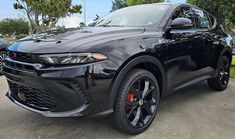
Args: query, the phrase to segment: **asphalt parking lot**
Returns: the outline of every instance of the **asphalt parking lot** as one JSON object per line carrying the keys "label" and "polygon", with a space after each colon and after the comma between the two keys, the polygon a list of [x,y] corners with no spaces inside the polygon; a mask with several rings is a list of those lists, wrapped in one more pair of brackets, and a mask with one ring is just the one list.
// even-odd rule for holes
{"label": "asphalt parking lot", "polygon": [[114,138],[127,138],[162,139],[182,139],[186,138],[197,139],[201,138],[203,139],[207,138],[220,139],[235,139],[235,79],[232,80],[227,90],[223,92],[215,92],[210,90],[205,82],[185,89],[177,93],[164,98],[161,102],[159,110],[155,120],[150,128],[142,134],[135,136],[126,135],[114,129],[107,118],[101,119],[90,119],[68,118],[45,118],[39,115],[20,108],[9,101],[5,96],[7,89],[6,81],[4,77],[0,77],[0,138],[3,139],[7,138],[12,139],[16,138],[19,139],[33,139],[56,138],[54,139],[66,138],[71,139],[76,138],[80,139],[87,138],[109,139]]}

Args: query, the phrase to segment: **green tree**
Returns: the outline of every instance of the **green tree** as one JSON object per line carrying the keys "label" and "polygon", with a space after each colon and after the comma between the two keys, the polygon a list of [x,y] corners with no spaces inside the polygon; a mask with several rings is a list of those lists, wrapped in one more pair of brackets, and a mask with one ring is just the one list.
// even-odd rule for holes
{"label": "green tree", "polygon": [[155,3],[164,2],[164,0],[115,0],[111,2],[113,3],[111,12],[125,7],[137,5],[142,4]]}
{"label": "green tree", "polygon": [[22,19],[12,19],[6,18],[8,19],[2,19],[4,20],[0,21],[0,33],[4,35],[15,35],[28,34],[29,29],[28,26],[28,22],[27,22]]}
{"label": "green tree", "polygon": [[217,19],[218,22],[224,24],[235,24],[235,0],[188,0],[188,3],[190,3],[199,7],[209,12],[214,15]]}
{"label": "green tree", "polygon": [[127,0],[116,0],[112,1],[113,6],[112,4],[112,8],[111,12],[116,10],[129,6],[127,4]]}
{"label": "green tree", "polygon": [[82,22],[78,25],[82,28],[83,27],[86,27],[86,24],[83,22]]}
{"label": "green tree", "polygon": [[230,22],[235,29],[235,5],[234,7],[231,11],[228,17],[229,24]]}
{"label": "green tree", "polygon": [[127,5],[130,6],[142,4],[155,3],[164,2],[164,0],[127,0]]}
{"label": "green tree", "polygon": [[49,30],[54,27],[60,18],[64,17],[69,16],[75,13],[81,13],[82,6],[80,5],[72,5],[72,0],[15,0],[15,3],[13,4],[14,8],[21,11],[27,16],[29,23],[30,33],[32,33],[35,29],[38,31],[44,31]]}

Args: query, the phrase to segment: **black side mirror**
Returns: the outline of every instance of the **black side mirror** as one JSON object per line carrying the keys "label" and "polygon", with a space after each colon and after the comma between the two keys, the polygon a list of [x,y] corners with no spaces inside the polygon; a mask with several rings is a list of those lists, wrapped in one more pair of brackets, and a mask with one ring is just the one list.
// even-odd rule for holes
{"label": "black side mirror", "polygon": [[165,31],[164,35],[167,39],[171,39],[173,35],[173,34],[182,33],[182,29],[184,29],[184,32],[191,32],[190,30],[194,28],[194,26],[192,22],[193,21],[187,18],[177,18],[173,20],[170,26],[171,27],[168,27]]}
{"label": "black side mirror", "polygon": [[177,18],[173,20],[171,24],[171,29],[189,29],[193,28],[193,25],[192,20],[191,20],[187,18]]}

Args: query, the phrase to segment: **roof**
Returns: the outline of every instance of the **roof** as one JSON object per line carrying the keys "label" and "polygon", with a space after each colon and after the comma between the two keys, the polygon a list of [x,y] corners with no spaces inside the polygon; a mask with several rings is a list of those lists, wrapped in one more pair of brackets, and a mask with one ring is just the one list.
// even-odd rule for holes
{"label": "roof", "polygon": [[197,6],[187,3],[179,3],[175,2],[177,3],[173,2],[163,2],[159,3],[152,3],[148,4],[134,5],[135,6],[148,5],[170,5],[176,7],[180,6],[181,5],[190,6],[195,7]]}

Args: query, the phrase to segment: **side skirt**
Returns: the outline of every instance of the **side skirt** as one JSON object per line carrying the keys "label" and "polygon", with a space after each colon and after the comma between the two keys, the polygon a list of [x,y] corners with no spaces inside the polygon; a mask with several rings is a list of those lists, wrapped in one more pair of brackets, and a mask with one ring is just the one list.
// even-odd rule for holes
{"label": "side skirt", "polygon": [[193,85],[200,82],[204,81],[213,77],[212,75],[204,75],[204,76],[196,78],[181,85],[173,89],[172,92],[174,92],[186,87]]}
{"label": "side skirt", "polygon": [[190,75],[194,75],[190,77],[184,81],[180,83],[179,83],[173,87],[169,89],[170,93],[174,92],[181,89],[195,84],[209,79],[214,78],[215,78],[218,72],[218,71],[213,69],[213,68],[208,67],[204,69],[196,72],[198,73],[196,74],[191,73]]}

